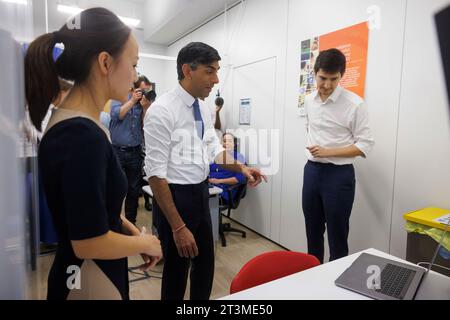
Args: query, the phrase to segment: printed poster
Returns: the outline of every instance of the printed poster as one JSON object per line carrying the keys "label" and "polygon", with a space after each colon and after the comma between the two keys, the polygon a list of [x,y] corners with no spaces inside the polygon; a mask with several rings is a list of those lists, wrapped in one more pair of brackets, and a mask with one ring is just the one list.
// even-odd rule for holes
{"label": "printed poster", "polygon": [[347,59],[347,68],[344,76],[340,83],[341,86],[351,91],[364,98],[366,73],[368,42],[369,30],[367,21],[330,33],[305,40],[301,42],[300,72],[299,93],[299,101],[298,106],[301,111],[301,115],[304,111],[304,105],[305,97],[317,89],[314,71],[314,66],[317,58],[320,52],[332,48],[336,48],[342,51]]}

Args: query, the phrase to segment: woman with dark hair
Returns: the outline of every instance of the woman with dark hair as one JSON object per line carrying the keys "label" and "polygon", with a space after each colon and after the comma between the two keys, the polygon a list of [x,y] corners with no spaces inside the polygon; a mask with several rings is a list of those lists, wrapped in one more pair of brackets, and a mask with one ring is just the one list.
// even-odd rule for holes
{"label": "woman with dark hair", "polygon": [[[246,183],[247,179],[242,173],[238,173],[227,170],[223,168],[215,163],[212,163],[210,167],[209,183],[216,185],[224,191],[221,195],[222,200],[226,203],[230,201],[227,190],[229,186]],[[237,147],[236,138],[230,133],[225,133],[222,137],[223,142],[223,146],[227,152],[233,156],[233,158],[241,163],[245,163],[245,157],[237,151]],[[232,197],[234,197],[238,189],[234,189],[232,192]]]}
{"label": "woman with dark hair", "polygon": [[[74,87],[58,109],[54,111],[40,146],[39,161],[41,176],[58,237],[58,247],[48,280],[48,299],[128,299],[127,257],[141,254],[146,262],[141,266],[144,270],[155,264],[161,255],[160,242],[153,236],[141,232],[121,215],[122,204],[127,190],[126,179],[111,145],[107,131],[100,123],[99,117],[105,103],[110,99],[126,101],[129,88],[137,78],[135,69],[138,58],[138,46],[128,27],[124,25],[116,15],[103,8],[93,8],[82,12],[75,19],[80,25],[63,26],[59,31],[41,36],[30,45],[25,60],[26,97],[32,122],[39,129],[50,104],[60,93],[59,77],[74,82]],[[52,56],[53,48],[58,43],[64,43],[64,51],[55,63]]]}

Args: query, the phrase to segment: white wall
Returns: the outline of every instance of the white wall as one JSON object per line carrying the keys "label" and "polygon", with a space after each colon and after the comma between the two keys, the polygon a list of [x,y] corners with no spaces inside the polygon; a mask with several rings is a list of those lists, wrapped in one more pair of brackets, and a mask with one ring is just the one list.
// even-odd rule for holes
{"label": "white wall", "polygon": [[156,83],[156,89],[157,95],[160,95],[167,91],[166,78],[167,62],[163,60],[158,59],[148,58],[141,57],[139,60],[137,70],[139,73],[144,75],[148,77],[150,81]]}
{"label": "white wall", "polygon": [[[166,78],[167,65],[168,61],[154,58],[143,57],[141,56],[138,63],[137,71],[142,74],[148,77],[150,81],[156,83],[156,91],[158,95],[159,95],[167,91]],[[133,33],[137,40],[139,45],[139,53],[144,54],[160,55],[165,56],[167,51],[167,47],[159,45],[149,43],[144,41],[144,36],[143,31],[138,30],[134,30]]]}
{"label": "white wall", "polygon": [[[351,219],[350,251],[354,252],[371,247],[405,256],[406,239],[402,213],[430,205],[450,208],[448,185],[450,180],[449,165],[449,124],[437,45],[432,24],[432,12],[449,1],[435,0],[426,2],[419,0],[359,0],[323,1],[289,0],[280,1],[248,0],[230,11],[228,17],[230,22],[225,30],[223,15],[180,40],[168,49],[169,54],[176,55],[180,48],[190,41],[202,41],[217,47],[224,58],[222,78],[226,78],[222,92],[226,100],[234,104],[226,109],[227,118],[231,119],[229,127],[238,127],[237,115],[232,113],[238,100],[235,94],[233,70],[247,64],[275,56],[276,64],[274,109],[264,115],[273,120],[272,127],[280,130],[282,170],[271,178],[271,187],[250,191],[258,195],[255,199],[271,199],[264,203],[270,207],[269,217],[257,210],[260,203],[254,203],[251,196],[233,216],[255,230],[290,249],[306,251],[306,240],[301,203],[301,189],[303,176],[305,138],[304,119],[297,116],[297,112],[300,41],[370,19],[368,8],[376,8],[380,14],[380,27],[370,30],[365,98],[370,110],[371,124],[376,141],[376,147],[366,160],[360,159],[355,164],[357,175],[357,192]],[[167,72],[167,84],[176,84],[174,63]],[[229,37],[234,27],[237,31],[234,37]],[[223,45],[224,36],[229,45]]]}
{"label": "white wall", "polygon": [[[231,124],[240,124],[239,118],[240,99],[251,98],[251,126],[243,125],[238,127],[245,132],[234,132],[239,139],[240,151],[245,157],[248,164],[259,167],[265,172],[269,171],[272,161],[264,160],[278,160],[279,156],[279,149],[271,147],[271,141],[280,139],[276,136],[272,136],[272,132],[277,124],[275,120],[276,96],[277,57],[274,56],[239,66],[233,67],[232,110]],[[246,200],[241,202],[239,210],[234,213],[233,217],[256,230],[267,237],[273,237],[271,230],[276,226],[272,224],[273,216],[272,200],[273,190],[274,178],[267,183],[262,184],[255,190],[248,190]],[[276,154],[275,159],[270,157],[271,151]],[[280,168],[275,166],[274,172]],[[280,131],[278,126],[275,130]]]}
{"label": "white wall", "polygon": [[450,130],[448,108],[445,85],[433,16],[440,9],[450,4],[448,0],[423,1],[419,0],[408,0],[403,65],[400,107],[400,115],[398,125],[398,142],[395,179],[395,192],[392,219],[392,229],[390,251],[395,255],[404,256],[406,249],[406,233],[402,232],[404,223],[402,216],[407,212],[430,206],[434,206],[450,209]]}

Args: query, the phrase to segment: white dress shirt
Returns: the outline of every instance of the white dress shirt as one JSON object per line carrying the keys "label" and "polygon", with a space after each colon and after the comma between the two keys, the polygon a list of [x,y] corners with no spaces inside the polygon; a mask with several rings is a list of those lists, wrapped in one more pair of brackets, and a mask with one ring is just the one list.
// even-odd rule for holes
{"label": "white dress shirt", "polygon": [[[369,154],[375,143],[370,130],[369,125],[368,109],[361,97],[339,86],[338,86],[330,97],[323,103],[317,90],[306,97],[305,103],[307,134],[307,141],[308,147],[316,145],[326,148],[342,148],[354,145],[363,153],[365,158]],[[310,161],[340,165],[351,164],[355,161],[356,157],[346,158],[340,158],[336,157],[328,158],[314,158],[306,148],[306,155]]]}
{"label": "white dress shirt", "polygon": [[198,136],[195,125],[193,106],[195,99],[178,84],[177,87],[163,95],[154,102],[147,112],[144,121],[144,132],[146,149],[145,170],[147,178],[156,177],[167,180],[168,184],[198,184],[206,180],[209,174],[209,166],[224,150],[217,137],[211,121],[211,113],[207,105],[200,100],[200,109],[205,128],[203,140]]}

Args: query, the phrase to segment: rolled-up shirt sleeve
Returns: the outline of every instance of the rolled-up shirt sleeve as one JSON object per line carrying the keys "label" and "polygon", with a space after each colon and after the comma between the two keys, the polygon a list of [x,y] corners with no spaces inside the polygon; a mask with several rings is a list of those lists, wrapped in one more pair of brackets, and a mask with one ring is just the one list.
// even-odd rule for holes
{"label": "rolled-up shirt sleeve", "polygon": [[114,121],[120,120],[120,109],[122,105],[121,103],[117,101],[113,101],[111,104],[111,108],[110,113],[111,120],[116,120]]}
{"label": "rolled-up shirt sleeve", "polygon": [[375,145],[375,141],[372,134],[369,124],[369,116],[368,109],[365,103],[361,103],[357,108],[352,124],[352,128],[353,136],[355,141],[355,145],[364,155],[364,159],[369,154]]}
{"label": "rolled-up shirt sleeve", "polygon": [[160,105],[153,105],[146,114],[144,121],[143,131],[144,131],[146,151],[145,164],[145,171],[147,180],[153,177],[157,177],[161,179],[167,179],[167,170],[170,157],[171,135],[174,129],[174,121],[172,116],[167,108]]}

